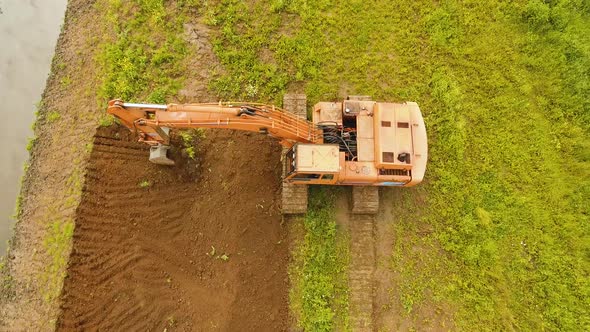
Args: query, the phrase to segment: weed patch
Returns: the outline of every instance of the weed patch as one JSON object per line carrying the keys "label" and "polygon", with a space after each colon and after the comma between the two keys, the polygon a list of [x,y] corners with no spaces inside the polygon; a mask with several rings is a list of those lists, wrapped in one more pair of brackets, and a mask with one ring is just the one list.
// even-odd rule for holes
{"label": "weed patch", "polygon": [[54,110],[47,112],[46,118],[48,123],[52,123],[60,119],[61,117],[60,113]]}
{"label": "weed patch", "polygon": [[205,133],[204,129],[200,128],[195,129],[178,131],[178,134],[181,138],[183,147],[183,151],[187,154],[189,158],[194,160],[196,156],[196,150],[195,145],[199,139],[203,139],[205,137]]}
{"label": "weed patch", "polygon": [[47,253],[50,260],[47,265],[45,271],[39,279],[42,284],[42,294],[44,302],[52,302],[59,296],[64,278],[66,274],[67,259],[73,233],[74,229],[74,223],[70,220],[57,220],[48,224],[48,233],[43,242],[44,248]]}
{"label": "weed patch", "polygon": [[99,89],[99,96],[103,105],[108,99],[117,98],[125,100],[143,100],[156,103],[165,103],[168,96],[175,95],[182,85],[184,71],[183,62],[188,53],[187,45],[183,38],[183,25],[186,17],[179,8],[189,4],[182,1],[175,5],[169,6],[162,0],[147,0],[136,2],[123,0],[100,1],[96,5],[106,13],[106,19],[112,29],[109,33],[114,36],[112,40],[108,40],[103,43],[97,60],[101,69],[101,76],[102,84]]}

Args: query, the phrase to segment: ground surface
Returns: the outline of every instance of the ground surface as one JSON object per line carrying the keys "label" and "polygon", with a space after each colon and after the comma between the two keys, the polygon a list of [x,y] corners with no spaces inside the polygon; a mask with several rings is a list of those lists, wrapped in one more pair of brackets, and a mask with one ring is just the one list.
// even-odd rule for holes
{"label": "ground surface", "polygon": [[[480,330],[567,330],[588,329],[590,282],[588,207],[590,200],[590,105],[586,96],[590,93],[590,8],[585,1],[487,1],[483,2],[431,1],[291,1],[270,2],[209,1],[205,13],[209,24],[220,29],[214,39],[215,51],[227,72],[211,84],[217,94],[245,98],[274,99],[275,93],[293,85],[303,86],[309,103],[352,95],[370,95],[379,100],[418,102],[425,117],[429,139],[429,163],[424,183],[412,190],[399,190],[381,203],[387,205],[377,219],[375,284],[379,286],[372,310],[377,310],[375,328],[387,330],[438,329]],[[295,282],[308,292],[326,309],[337,307],[338,301],[321,302],[321,298],[337,298],[337,290],[325,284],[302,279]],[[306,326],[329,330],[326,318],[304,308],[299,311]],[[311,252],[303,260],[310,271],[321,266]],[[358,253],[351,253],[351,273]],[[307,231],[315,236],[318,231],[310,226]],[[323,233],[329,238],[331,227]]]}
{"label": "ground surface", "polygon": [[[286,298],[269,306],[258,301],[270,295],[263,288],[289,290],[289,305],[298,326],[314,332],[351,328],[393,330],[589,330],[589,247],[590,155],[589,128],[590,9],[584,1],[453,2],[403,1],[170,1],[77,1],[73,1],[40,117],[41,129],[24,189],[21,216],[3,280],[2,309],[8,326],[48,330],[55,321],[73,232],[73,258],[62,299],[60,328],[107,327],[102,315],[158,327],[195,328],[200,315],[211,314],[221,328],[234,328],[238,316],[276,310],[274,329],[285,328]],[[171,174],[139,161],[146,151],[113,135],[92,144],[104,103],[95,99],[119,97],[141,101],[194,101],[204,97],[280,102],[284,91],[306,92],[309,104],[354,95],[370,95],[379,100],[419,102],[429,132],[429,163],[425,182],[415,189],[382,191],[382,207],[373,226],[354,229],[341,201],[350,195],[347,190],[320,189],[311,191],[309,214],[293,224],[289,276],[274,263],[288,260],[278,243],[283,238],[274,206],[279,175],[278,150],[258,138],[229,133],[207,134],[199,157],[202,168]],[[221,312],[197,303],[193,291],[212,298],[209,306],[227,306]],[[240,222],[252,225],[261,220],[264,237],[250,227],[243,236]],[[215,255],[229,254],[228,261],[207,256],[215,246]],[[264,328],[244,317],[245,328]],[[178,175],[201,182],[202,186],[179,179]],[[190,302],[195,311],[178,309]],[[253,284],[240,284],[238,280],[254,280]],[[254,154],[271,165],[253,160]],[[373,304],[365,305],[368,291]]]}
{"label": "ground surface", "polygon": [[[147,164],[148,149],[134,140],[125,129],[113,134],[113,130],[99,130],[90,160],[87,186],[78,214],[68,277],[65,281],[63,311],[58,330],[96,329],[155,330],[175,328],[186,331],[203,330],[244,330],[255,331],[286,330],[288,321],[286,274],[288,251],[285,229],[281,226],[278,206],[280,147],[270,139],[257,135],[223,132],[207,132],[207,137],[199,141],[198,168],[193,175],[183,174],[186,167],[196,167],[192,164],[171,168]],[[138,184],[147,180],[149,184],[143,188]]]}

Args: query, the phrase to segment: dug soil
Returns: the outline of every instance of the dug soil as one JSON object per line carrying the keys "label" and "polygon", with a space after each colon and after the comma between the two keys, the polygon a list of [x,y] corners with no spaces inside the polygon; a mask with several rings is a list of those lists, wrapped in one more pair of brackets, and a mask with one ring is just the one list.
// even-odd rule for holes
{"label": "dug soil", "polygon": [[[280,331],[288,328],[288,291],[287,282],[288,244],[286,240],[286,228],[282,227],[277,198],[280,190],[280,148],[277,143],[261,135],[224,131],[207,131],[204,138],[199,139],[197,158],[173,167],[159,166],[148,162],[149,149],[136,141],[125,128],[114,127],[100,129],[95,138],[87,176],[87,186],[78,212],[68,275],[65,282],[61,317],[58,326],[58,330],[125,330],[158,331],[169,330]],[[177,160],[184,157],[177,151],[173,151]]]}

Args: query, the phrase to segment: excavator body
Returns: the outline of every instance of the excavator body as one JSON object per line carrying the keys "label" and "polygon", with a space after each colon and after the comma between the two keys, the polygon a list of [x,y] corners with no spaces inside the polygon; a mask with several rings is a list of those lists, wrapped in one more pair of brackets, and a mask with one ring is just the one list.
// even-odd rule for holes
{"label": "excavator body", "polygon": [[401,104],[354,100],[347,100],[343,102],[322,102],[315,105],[312,113],[314,125],[322,131],[323,144],[297,143],[286,152],[287,166],[286,181],[299,184],[394,186],[412,186],[421,182],[425,171],[427,158],[427,141],[424,123],[418,104],[411,102]]}
{"label": "excavator body", "polygon": [[287,163],[286,182],[301,184],[382,186],[414,186],[422,181],[426,167],[427,157],[427,140],[424,122],[418,105],[414,102],[398,103],[389,103],[366,100],[346,100],[342,102],[320,102],[313,107],[312,122],[275,107],[257,104],[236,103],[168,105],[130,104],[115,100],[109,103],[108,111],[119,119],[121,123],[139,134],[139,140],[152,145],[152,161],[162,164],[172,164],[171,160],[165,158],[169,142],[168,128],[221,128],[259,132],[279,139],[281,144],[288,148],[285,157]]}
{"label": "excavator body", "polygon": [[[166,157],[170,142],[169,129],[210,128],[229,129],[256,132],[277,138],[283,147],[285,166],[283,172],[283,205],[296,201],[308,191],[297,189],[309,185],[353,185],[353,213],[376,213],[379,199],[378,186],[413,186],[421,182],[424,176],[427,160],[427,139],[425,125],[418,105],[413,102],[398,103],[376,102],[365,96],[356,96],[341,102],[319,102],[312,108],[312,121],[308,121],[305,117],[305,95],[286,95],[284,101],[287,111],[268,105],[249,103],[172,104],[166,105],[126,103],[120,100],[110,100],[107,111],[114,116],[124,125],[137,134],[140,141],[151,145],[149,161],[164,165],[173,165],[174,161]],[[284,213],[301,213],[306,210],[307,202],[301,202],[284,209]]]}

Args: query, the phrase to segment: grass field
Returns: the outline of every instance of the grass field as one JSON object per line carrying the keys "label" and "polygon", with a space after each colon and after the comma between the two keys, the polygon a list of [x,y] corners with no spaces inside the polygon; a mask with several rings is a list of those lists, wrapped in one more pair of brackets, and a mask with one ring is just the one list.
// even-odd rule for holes
{"label": "grass field", "polygon": [[[211,89],[222,98],[279,102],[289,86],[303,87],[310,103],[363,93],[384,101],[417,101],[424,113],[429,135],[430,159],[425,183],[415,190],[405,190],[401,201],[396,202],[395,245],[390,265],[401,277],[401,287],[392,291],[391,303],[401,303],[408,317],[417,319],[419,306],[442,306],[451,311],[456,330],[590,330],[590,210],[590,4],[586,1],[517,1],[509,4],[497,1],[318,1],[278,0],[267,2],[226,0],[202,1],[176,1],[177,9],[160,0],[144,0],[133,6],[126,1],[101,1],[117,43],[103,43],[98,61],[104,74],[100,98],[116,97],[161,102],[178,91],[183,81],[183,61],[189,54],[181,35],[187,7],[199,11],[213,30],[213,46],[225,72],[212,74]],[[305,220],[305,240],[296,253],[292,302],[301,326],[310,331],[346,327],[345,257],[333,223],[333,205],[316,202],[333,202],[329,191],[312,192],[311,210]]]}
{"label": "grass field", "polygon": [[[518,1],[511,3],[496,1],[316,1],[278,0],[268,3],[227,0],[206,2],[202,10],[208,24],[219,30],[213,46],[225,69],[210,85],[221,97],[277,101],[291,84],[304,85],[310,103],[351,94],[368,94],[380,100],[416,100],[424,112],[429,135],[430,157],[426,182],[416,190],[408,190],[397,207],[396,242],[390,266],[401,274],[403,286],[392,295],[392,301],[402,302],[408,316],[416,315],[415,307],[440,303],[452,311],[455,328],[462,330],[590,330],[590,231],[589,221],[590,190],[590,4],[586,1]],[[325,297],[333,296],[333,290],[325,288]]]}

